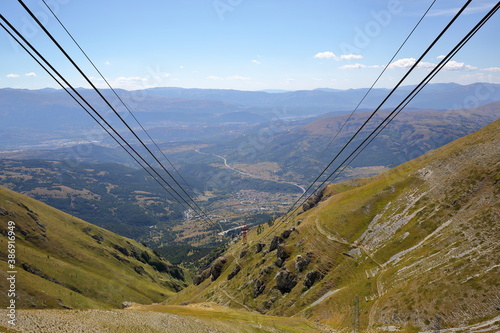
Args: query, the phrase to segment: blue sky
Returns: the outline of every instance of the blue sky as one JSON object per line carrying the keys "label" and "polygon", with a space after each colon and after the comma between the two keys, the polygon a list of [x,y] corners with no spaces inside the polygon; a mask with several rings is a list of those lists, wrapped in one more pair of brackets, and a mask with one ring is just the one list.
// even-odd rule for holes
{"label": "blue sky", "polygon": [[[369,87],[432,1],[382,0],[335,1],[331,0],[299,1],[293,0],[150,0],[141,1],[122,0],[45,0],[115,88],[138,89],[160,86],[253,90],[274,89],[297,90],[323,87],[342,89]],[[500,45],[498,37],[500,18],[498,13],[484,27],[456,56],[446,69],[435,78],[433,82],[456,82],[462,84],[477,82],[500,83]],[[376,87],[392,87],[447,23],[456,11],[466,1],[437,0],[433,8],[414,35],[379,82]],[[0,30],[0,87],[36,89],[57,86],[48,75]],[[0,11],[14,25],[76,86],[88,86],[35,25],[16,0],[3,0]],[[417,83],[440,58],[494,5],[496,1],[476,0],[425,60],[424,64],[404,83],[409,84]],[[25,0],[26,4],[31,8],[98,86],[104,85],[40,0]]]}

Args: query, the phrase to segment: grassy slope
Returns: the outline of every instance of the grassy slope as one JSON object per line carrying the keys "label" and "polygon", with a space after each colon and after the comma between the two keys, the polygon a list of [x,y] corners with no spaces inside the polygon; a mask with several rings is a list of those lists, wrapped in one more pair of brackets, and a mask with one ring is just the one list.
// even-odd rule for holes
{"label": "grassy slope", "polygon": [[[500,213],[499,194],[500,120],[479,131],[375,177],[332,185],[327,191],[328,198],[312,209],[295,217],[288,223],[277,223],[258,235],[254,227],[250,232],[248,245],[236,244],[228,250],[226,269],[214,283],[207,279],[198,286],[191,286],[169,300],[172,305],[188,300],[199,301],[209,300],[239,308],[256,309],[264,313],[293,316],[302,316],[322,322],[339,329],[352,327],[354,298],[359,295],[361,327],[373,329],[394,325],[405,331],[418,331],[432,328],[438,315],[440,327],[457,327],[473,324],[498,315],[498,296],[500,291],[499,230]],[[255,254],[255,243],[263,242],[268,250],[272,237],[293,226],[297,228],[285,242],[285,249],[291,254],[283,266],[286,270],[297,275],[298,284],[288,293],[282,294],[276,288],[276,274],[281,270],[274,265],[277,251]],[[324,278],[308,289],[303,286],[305,274],[311,271],[319,271]],[[296,270],[295,259],[298,254],[306,258],[308,252],[312,261],[302,273]],[[265,291],[255,299],[252,294],[256,279],[264,281]],[[235,265],[241,265],[241,271],[228,282],[227,277]],[[249,252],[241,258],[242,251]],[[329,291],[328,297],[321,299]]]}
{"label": "grassy slope", "polygon": [[[76,218],[28,197],[0,187],[0,258],[1,262],[0,279],[5,281],[7,266],[6,260],[7,256],[7,222],[11,220],[16,223],[17,285],[17,308],[56,308],[60,307],[81,308],[105,308],[118,307],[124,301],[132,301],[142,303],[159,302],[176,289],[183,287],[184,283],[165,273],[160,273],[151,266],[136,259],[133,255],[134,250],[138,258],[144,252],[152,258],[157,259],[153,253],[142,245]],[[0,302],[3,308],[8,301],[5,289],[0,290]]]}

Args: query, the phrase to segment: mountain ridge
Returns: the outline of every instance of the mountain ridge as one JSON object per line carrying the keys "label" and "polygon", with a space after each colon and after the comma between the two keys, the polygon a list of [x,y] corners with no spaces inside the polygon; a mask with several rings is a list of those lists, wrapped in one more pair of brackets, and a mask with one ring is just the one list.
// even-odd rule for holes
{"label": "mountain ridge", "polygon": [[[303,90],[280,93],[215,89],[155,88],[132,91],[118,89],[121,98],[134,113],[144,127],[150,129],[157,129],[157,140],[167,142],[174,140],[192,140],[202,132],[212,129],[211,134],[201,133],[205,137],[219,137],[221,132],[230,133],[235,129],[240,131],[262,122],[289,121],[326,114],[350,112],[364,96],[367,89],[333,90]],[[0,124],[2,146],[4,150],[14,150],[33,146],[58,147],[69,142],[96,142],[107,144],[114,144],[92,120],[63,90],[49,89],[32,90],[5,88],[0,90],[0,114],[3,120]],[[428,85],[412,102],[412,108],[457,109],[478,106],[500,100],[500,85],[488,83],[477,83],[464,86],[449,84]],[[119,131],[124,130],[124,125],[114,117],[102,100],[90,89],[79,88],[79,92],[93,105],[102,112],[106,119]],[[374,108],[387,96],[387,89],[372,89],[360,107],[363,110]],[[115,104],[117,112],[127,119],[129,115],[110,89],[102,89],[101,93],[109,99],[110,103]],[[408,87],[395,92],[383,107],[389,108],[399,103],[407,93]]]}
{"label": "mountain ridge", "polygon": [[[117,308],[125,301],[148,303],[161,301],[168,295],[185,287],[189,278],[181,268],[172,265],[141,244],[79,219],[33,199],[0,186],[0,260],[3,266],[7,267],[7,247],[9,231],[13,232],[15,240],[15,259],[16,281],[16,307],[23,308]],[[8,301],[6,290],[2,290],[0,300],[2,307],[6,308]],[[1,269],[0,274],[3,280],[7,278],[7,270]]]}
{"label": "mountain ridge", "polygon": [[239,241],[194,280],[197,285],[191,286],[170,298],[169,303],[208,300],[223,303],[237,308],[247,307],[264,313],[303,317],[323,323],[337,330],[352,328],[353,306],[358,294],[360,311],[359,315],[362,331],[393,331],[418,332],[432,329],[438,320],[441,328],[469,329],[482,322],[485,332],[495,332],[499,327],[498,306],[500,263],[495,253],[499,252],[500,191],[499,138],[500,119],[485,128],[374,177],[330,185],[313,201],[285,222],[279,219],[263,227],[250,229],[246,245]]}

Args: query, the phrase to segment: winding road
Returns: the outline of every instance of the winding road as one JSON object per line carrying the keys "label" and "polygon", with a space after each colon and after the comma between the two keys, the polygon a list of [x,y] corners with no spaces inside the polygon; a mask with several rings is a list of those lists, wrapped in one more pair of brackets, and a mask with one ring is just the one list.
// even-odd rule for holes
{"label": "winding road", "polygon": [[214,154],[210,154],[199,151],[199,149],[195,149],[195,152],[201,154],[213,156],[219,158],[223,160],[224,166],[233,171],[242,175],[257,179],[268,181],[270,181],[281,184],[289,184],[299,188],[302,192],[303,195],[306,191],[305,188],[297,184],[292,182],[282,181],[272,180],[274,179],[269,179],[255,175],[239,170],[229,165],[226,158],[222,156]]}

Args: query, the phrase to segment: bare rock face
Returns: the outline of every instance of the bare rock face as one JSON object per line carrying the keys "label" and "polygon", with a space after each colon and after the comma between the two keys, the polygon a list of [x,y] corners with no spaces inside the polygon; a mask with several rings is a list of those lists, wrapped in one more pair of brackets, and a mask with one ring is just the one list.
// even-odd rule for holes
{"label": "bare rock face", "polygon": [[256,248],[255,252],[256,254],[261,252],[265,246],[265,244],[263,243],[258,243],[257,245],[256,243]]}
{"label": "bare rock face", "polygon": [[288,248],[284,246],[278,246],[277,253],[277,257],[282,259],[285,260],[289,258],[290,256],[290,252]]}
{"label": "bare rock face", "polygon": [[291,229],[286,229],[288,230],[284,230],[281,235],[282,238],[285,239],[286,239],[291,235],[292,231]]}
{"label": "bare rock face", "polygon": [[269,252],[270,250],[270,252],[278,248],[278,245],[283,242],[283,238],[282,238],[278,236],[274,236],[270,244]]}
{"label": "bare rock face", "polygon": [[265,289],[265,285],[263,281],[259,280],[255,280],[254,282],[253,289],[253,297],[256,298],[261,294],[263,293]]}
{"label": "bare rock face", "polygon": [[307,288],[309,289],[314,283],[322,278],[322,274],[317,271],[312,271],[307,273],[303,282],[303,285]]}
{"label": "bare rock face", "polygon": [[304,212],[312,208],[313,208],[323,199],[325,187],[317,193],[311,196],[302,206],[303,212]]}
{"label": "bare rock face", "polygon": [[306,257],[307,258],[302,257],[301,255],[297,255],[297,256],[295,260],[295,267],[298,272],[302,272],[308,265],[310,263],[310,259]]}
{"label": "bare rock face", "polygon": [[220,276],[223,271],[224,264],[227,262],[227,259],[223,257],[220,257],[216,259],[211,266],[210,269],[211,280],[214,281]]}
{"label": "bare rock face", "polygon": [[228,276],[227,279],[228,280],[230,280],[238,274],[241,269],[242,268],[238,265],[236,265]]}
{"label": "bare rock face", "polygon": [[228,260],[224,257],[219,257],[206,269],[200,274],[196,275],[193,279],[193,284],[195,285],[199,285],[209,277],[211,277],[211,280],[214,281],[220,276],[224,269],[224,265],[227,261]]}
{"label": "bare rock face", "polygon": [[282,267],[286,259],[287,259],[291,256],[290,255],[289,251],[285,246],[279,245],[277,249],[277,259],[275,263],[277,267]]}
{"label": "bare rock face", "polygon": [[282,294],[291,292],[292,289],[297,285],[298,281],[297,276],[293,273],[286,270],[282,270],[277,274],[276,279],[276,287]]}

